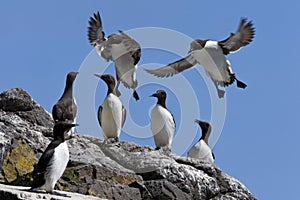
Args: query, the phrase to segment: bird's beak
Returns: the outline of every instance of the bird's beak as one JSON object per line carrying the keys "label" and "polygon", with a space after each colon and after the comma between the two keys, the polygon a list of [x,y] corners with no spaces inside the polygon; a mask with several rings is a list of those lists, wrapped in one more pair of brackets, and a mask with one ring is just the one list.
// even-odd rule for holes
{"label": "bird's beak", "polygon": [[102,76],[102,74],[94,74],[95,76],[101,78]]}
{"label": "bird's beak", "polygon": [[150,97],[158,97],[157,93],[153,93],[155,94],[150,95]]}
{"label": "bird's beak", "polygon": [[79,124],[72,124],[72,127],[79,126]]}
{"label": "bird's beak", "polygon": [[200,124],[200,122],[197,118],[196,120],[195,118],[194,123]]}

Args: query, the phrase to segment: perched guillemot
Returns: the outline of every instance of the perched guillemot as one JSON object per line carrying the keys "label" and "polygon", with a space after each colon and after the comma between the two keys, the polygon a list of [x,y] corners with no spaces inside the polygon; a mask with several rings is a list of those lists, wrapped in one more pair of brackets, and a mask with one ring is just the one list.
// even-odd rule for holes
{"label": "perched guillemot", "polygon": [[139,62],[141,55],[141,48],[138,42],[137,42],[122,31],[118,30],[120,34],[112,34],[105,38],[105,33],[103,32],[102,23],[99,12],[94,13],[94,17],[90,17],[89,23],[88,34],[88,38],[91,45],[93,45],[99,55],[107,61],[113,60],[115,64],[116,77],[117,81],[116,93],[119,97],[121,95],[118,89],[120,81],[123,83],[126,88],[130,88],[134,90],[133,96],[136,100],[140,100],[136,90],[138,83],[136,77],[137,63]]}
{"label": "perched guillemot", "polygon": [[126,117],[126,109],[122,104],[115,91],[115,80],[113,76],[109,74],[104,74],[102,75],[96,74],[94,75],[102,79],[107,85],[108,89],[106,97],[103,103],[98,109],[98,119],[105,141],[110,138],[115,138],[117,142],[122,128],[123,127]]}
{"label": "perched guillemot", "polygon": [[153,108],[151,112],[151,129],[153,134],[156,147],[156,150],[159,150],[162,146],[164,151],[170,152],[173,138],[176,126],[175,123],[173,116],[167,109],[166,106],[166,99],[167,95],[165,91],[163,90],[157,90],[156,93],[155,93],[150,96],[158,98],[157,103]]}
{"label": "perched guillemot", "polygon": [[152,70],[148,69],[144,69],[149,73],[159,77],[168,77],[181,72],[192,67],[198,63],[203,66],[205,70],[207,75],[211,78],[214,83],[218,93],[219,98],[224,97],[225,90],[220,90],[218,86],[225,87],[231,85],[235,80],[237,83],[237,87],[242,88],[246,88],[247,85],[237,79],[231,68],[230,62],[226,59],[225,55],[236,51],[250,43],[254,37],[255,32],[251,20],[249,23],[244,17],[240,23],[238,30],[235,34],[231,33],[231,35],[226,39],[222,41],[202,40],[197,39],[191,42],[190,46],[189,55],[186,57],[170,64],[164,67]]}
{"label": "perched guillemot", "polygon": [[[52,116],[55,122],[55,123],[61,121],[67,121],[71,123],[75,123],[75,121],[77,113],[77,108],[76,101],[73,95],[73,84],[78,72],[69,72],[66,79],[66,83],[64,91],[61,97],[55,105],[53,106],[52,111]],[[74,129],[67,134],[70,136],[74,133]]]}
{"label": "perched guillemot", "polygon": [[211,127],[209,123],[197,120],[195,120],[195,124],[196,123],[201,127],[202,131],[202,135],[198,142],[190,149],[188,153],[188,157],[195,158],[206,161],[213,164],[214,162],[214,155],[212,151],[208,145],[208,139],[210,135],[211,131]]}
{"label": "perched guillemot", "polygon": [[65,137],[69,131],[72,127],[77,126],[77,124],[73,124],[68,122],[62,121],[58,121],[60,122],[55,123],[53,130],[54,139],[52,141],[48,146],[40,158],[37,165],[35,167],[33,174],[33,181],[32,186],[30,190],[37,189],[44,190],[49,193],[52,193],[55,185],[57,181],[62,175],[66,167],[69,160],[69,152],[67,144],[65,140]]}

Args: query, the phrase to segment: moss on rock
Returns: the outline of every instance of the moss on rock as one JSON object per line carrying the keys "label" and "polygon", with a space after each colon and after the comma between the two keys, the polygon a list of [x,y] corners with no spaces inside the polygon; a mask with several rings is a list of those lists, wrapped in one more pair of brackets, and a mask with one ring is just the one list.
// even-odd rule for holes
{"label": "moss on rock", "polygon": [[35,163],[36,165],[35,155],[33,151],[28,145],[24,139],[13,140],[11,151],[9,152],[4,160],[3,172],[4,178],[7,183],[16,184],[18,184],[23,181],[24,181],[26,185],[29,185],[28,180],[30,180],[31,176],[29,175],[33,172],[34,168]]}

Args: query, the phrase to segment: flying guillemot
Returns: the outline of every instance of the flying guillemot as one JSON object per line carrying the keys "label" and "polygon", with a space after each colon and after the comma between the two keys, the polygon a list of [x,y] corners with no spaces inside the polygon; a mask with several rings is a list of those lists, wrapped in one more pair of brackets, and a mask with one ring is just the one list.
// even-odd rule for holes
{"label": "flying guillemot", "polygon": [[110,138],[115,138],[117,142],[122,128],[126,119],[126,109],[122,104],[115,91],[115,80],[113,76],[109,74],[104,74],[102,75],[96,74],[94,75],[102,79],[107,85],[108,89],[106,97],[103,103],[98,109],[98,121],[102,130],[102,131],[105,141]]}
{"label": "flying guillemot", "polygon": [[203,160],[212,164],[214,163],[214,155],[212,151],[208,145],[208,139],[210,135],[211,131],[211,126],[209,123],[198,120],[195,120],[195,124],[196,123],[201,127],[202,131],[202,135],[198,142],[190,149],[188,153],[188,157],[194,158],[198,159]]}
{"label": "flying guillemot", "polygon": [[136,77],[137,63],[139,62],[141,55],[141,48],[138,42],[137,42],[122,31],[118,30],[120,34],[112,34],[105,38],[105,34],[103,31],[102,23],[99,12],[96,12],[93,17],[90,17],[88,31],[88,38],[91,45],[93,45],[99,55],[107,61],[113,60],[115,64],[116,77],[117,81],[116,93],[118,97],[121,95],[118,89],[120,81],[123,83],[126,88],[130,88],[134,90],[133,96],[136,100],[140,100],[136,90],[138,83]]}
{"label": "flying guillemot", "polygon": [[[53,106],[52,111],[52,116],[55,122],[56,123],[60,121],[67,121],[71,123],[75,123],[76,119],[77,112],[77,108],[76,101],[73,95],[73,84],[78,72],[69,72],[67,75],[65,88],[63,93],[61,97],[55,105]],[[75,130],[73,130],[68,133],[69,136],[73,135],[74,131]]]}
{"label": "flying guillemot", "polygon": [[247,22],[247,19],[243,18],[240,23],[238,30],[235,34],[231,33],[231,35],[226,39],[222,41],[202,40],[197,39],[191,42],[190,46],[189,55],[186,57],[170,64],[166,66],[154,70],[148,69],[144,69],[149,73],[154,75],[158,77],[167,77],[172,76],[192,67],[198,63],[203,66],[207,74],[211,79],[214,83],[218,93],[219,98],[224,97],[225,91],[219,89],[219,86],[225,87],[231,85],[235,80],[237,83],[237,87],[242,88],[246,88],[246,84],[237,79],[231,68],[230,62],[226,59],[225,55],[238,51],[241,47],[245,46],[251,42],[254,37],[255,31],[252,22]]}
{"label": "flying guillemot", "polygon": [[65,139],[67,134],[72,127],[77,126],[77,124],[73,124],[68,122],[62,121],[58,121],[60,122],[55,123],[53,130],[54,139],[52,141],[48,146],[40,158],[37,165],[35,167],[33,174],[33,181],[32,186],[30,190],[37,189],[44,190],[49,193],[53,193],[54,187],[57,181],[62,175],[66,167],[69,160],[69,152],[67,144]]}
{"label": "flying guillemot", "polygon": [[165,91],[163,90],[157,90],[155,94],[150,95],[157,98],[157,103],[153,108],[151,111],[151,129],[153,134],[156,147],[156,150],[158,150],[162,147],[164,151],[168,152],[167,153],[171,152],[171,147],[175,130],[176,127],[174,119],[172,114],[167,110],[166,105],[166,99],[167,95]]}

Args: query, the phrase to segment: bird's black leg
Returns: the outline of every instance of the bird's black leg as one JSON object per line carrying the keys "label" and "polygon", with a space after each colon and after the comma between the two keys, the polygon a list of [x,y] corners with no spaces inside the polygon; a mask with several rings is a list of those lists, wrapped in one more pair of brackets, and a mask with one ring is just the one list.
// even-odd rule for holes
{"label": "bird's black leg", "polygon": [[134,90],[133,95],[133,96],[137,102],[139,99],[140,99],[138,93],[137,94],[136,90]]}
{"label": "bird's black leg", "polygon": [[218,96],[219,98],[223,98],[225,93],[225,91],[224,90],[220,90],[218,87],[217,83],[214,82],[215,86],[217,90]]}
{"label": "bird's black leg", "polygon": [[160,147],[156,147],[155,150],[160,150]]}
{"label": "bird's black leg", "polygon": [[115,88],[116,94],[118,97],[122,95],[121,94],[118,88],[119,88],[120,82],[118,79],[117,84]]}
{"label": "bird's black leg", "polygon": [[237,83],[237,87],[245,89],[247,86],[246,84],[239,80],[235,78],[235,79]]}
{"label": "bird's black leg", "polygon": [[117,137],[115,137],[115,142],[119,142],[119,138]]}

